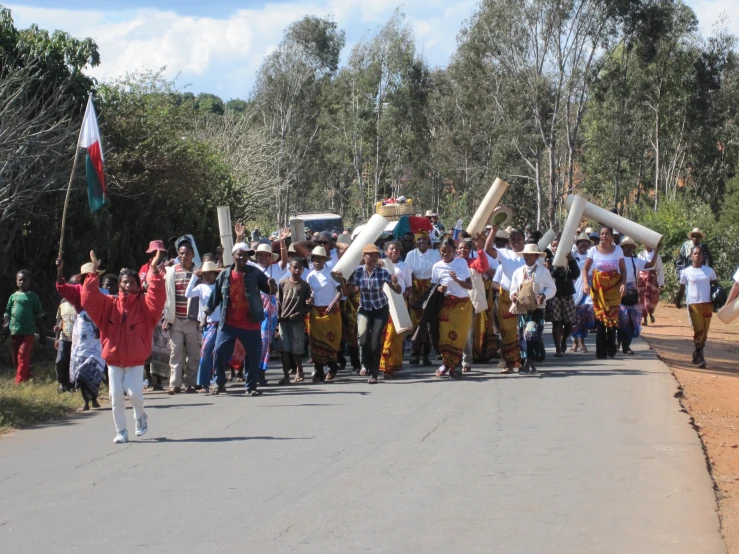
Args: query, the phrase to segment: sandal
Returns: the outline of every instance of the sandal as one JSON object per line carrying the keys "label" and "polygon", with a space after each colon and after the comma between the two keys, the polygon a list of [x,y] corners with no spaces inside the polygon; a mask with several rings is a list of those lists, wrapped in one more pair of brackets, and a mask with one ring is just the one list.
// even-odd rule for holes
{"label": "sandal", "polygon": [[277,384],[280,385],[287,385],[291,384],[289,377],[284,377],[283,379],[279,380]]}
{"label": "sandal", "polygon": [[257,390],[251,390],[247,391],[247,393],[248,396],[261,396],[263,393],[261,391]]}
{"label": "sandal", "polygon": [[469,366],[463,366],[462,368],[462,372],[465,373],[469,373],[471,371],[471,367]]}
{"label": "sandal", "polygon": [[293,383],[299,383],[304,382],[304,376],[303,374],[299,374],[294,378]]}
{"label": "sandal", "polygon": [[509,367],[505,367],[502,371],[501,374],[510,374],[514,373],[514,371],[513,369]]}
{"label": "sandal", "polygon": [[367,369],[364,367],[362,367],[359,372],[359,375],[362,376],[366,376],[367,374]]}
{"label": "sandal", "polygon": [[197,391],[199,395],[200,394],[210,394],[210,389],[206,387],[202,387],[201,389]]}
{"label": "sandal", "polygon": [[587,347],[583,344],[581,347],[581,352],[585,353],[589,352],[588,351]]}
{"label": "sandal", "polygon": [[444,366],[442,365],[437,369],[435,373],[436,377],[440,377],[439,378],[448,376],[447,375],[448,369]]}

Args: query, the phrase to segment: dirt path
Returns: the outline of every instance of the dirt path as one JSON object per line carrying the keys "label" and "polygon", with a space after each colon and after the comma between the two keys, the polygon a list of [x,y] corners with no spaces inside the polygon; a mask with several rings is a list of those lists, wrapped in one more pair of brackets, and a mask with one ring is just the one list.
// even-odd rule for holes
{"label": "dirt path", "polygon": [[660,305],[656,312],[656,323],[643,328],[642,336],[673,371],[683,390],[683,404],[693,418],[707,450],[715,480],[724,536],[729,553],[739,553],[739,321],[726,326],[714,317],[705,351],[708,369],[699,369],[691,364],[693,348],[692,333],[686,309],[678,310],[673,306]]}

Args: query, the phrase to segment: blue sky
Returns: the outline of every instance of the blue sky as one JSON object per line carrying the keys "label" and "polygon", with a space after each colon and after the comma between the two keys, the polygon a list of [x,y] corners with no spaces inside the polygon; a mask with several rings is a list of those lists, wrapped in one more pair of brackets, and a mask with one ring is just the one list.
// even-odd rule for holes
{"label": "blue sky", "polygon": [[[237,1],[233,0],[163,0],[155,2],[138,0],[77,0],[73,3],[48,0],[17,0],[6,5],[11,8],[17,27],[27,27],[33,22],[46,29],[62,29],[78,37],[93,37],[101,49],[102,65],[91,72],[99,79],[114,78],[139,69],[158,69],[166,65],[168,77],[178,76],[178,83],[194,93],[212,92],[226,99],[248,97],[257,70],[262,60],[278,43],[286,26],[305,15],[332,16],[346,33],[347,45],[343,54],[345,59],[353,45],[387,21],[398,5],[405,14],[414,32],[418,48],[432,66],[444,66],[454,52],[457,34],[462,24],[474,11],[477,0],[330,0]],[[739,0],[687,0],[700,19],[702,31],[707,34],[723,12],[734,16],[726,25],[739,36],[739,14],[735,15]]]}

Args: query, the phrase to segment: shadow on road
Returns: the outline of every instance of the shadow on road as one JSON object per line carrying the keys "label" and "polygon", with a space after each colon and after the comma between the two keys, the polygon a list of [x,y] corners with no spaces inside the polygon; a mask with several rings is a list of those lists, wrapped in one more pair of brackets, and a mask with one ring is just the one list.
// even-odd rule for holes
{"label": "shadow on road", "polygon": [[130,444],[145,443],[206,443],[229,442],[247,441],[254,440],[280,441],[293,440],[311,440],[315,437],[283,437],[261,436],[248,436],[244,437],[201,437],[182,439],[174,439],[163,437],[133,442]]}

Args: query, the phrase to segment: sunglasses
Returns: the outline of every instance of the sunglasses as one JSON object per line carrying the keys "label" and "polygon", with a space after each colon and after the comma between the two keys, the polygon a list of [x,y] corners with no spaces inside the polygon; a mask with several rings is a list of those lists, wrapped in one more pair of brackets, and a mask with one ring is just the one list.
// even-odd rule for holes
{"label": "sunglasses", "polygon": [[328,241],[317,241],[317,244],[320,245],[328,245],[331,243]]}

